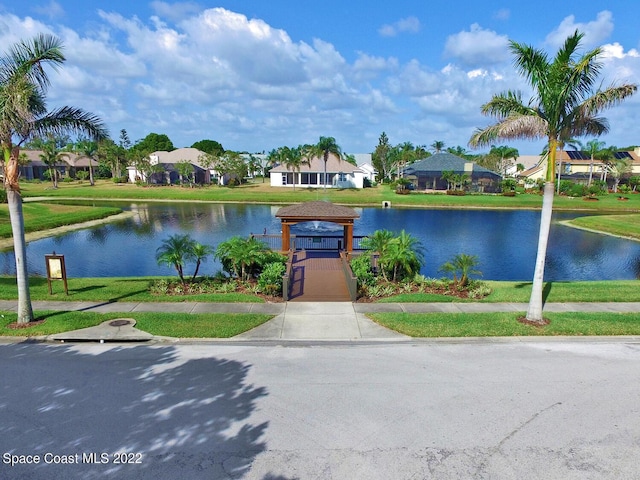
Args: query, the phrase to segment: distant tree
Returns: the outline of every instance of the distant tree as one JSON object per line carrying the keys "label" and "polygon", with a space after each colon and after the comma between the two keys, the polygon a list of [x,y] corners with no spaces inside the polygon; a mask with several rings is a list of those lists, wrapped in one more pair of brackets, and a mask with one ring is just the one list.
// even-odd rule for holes
{"label": "distant tree", "polygon": [[389,175],[392,168],[393,162],[391,151],[392,147],[389,142],[389,139],[385,132],[382,132],[379,138],[379,142],[372,155],[372,163],[374,167],[378,172],[378,180],[383,182],[389,179]]}
{"label": "distant tree", "polygon": [[443,141],[434,141],[430,146],[433,152],[436,153],[441,153],[442,151],[445,147],[445,142]]}
{"label": "distant tree", "polygon": [[53,184],[53,188],[58,188],[58,176],[57,165],[64,157],[68,158],[69,157],[68,153],[61,151],[53,135],[49,140],[42,144],[41,148],[42,152],[39,156],[43,163],[48,166],[51,180]]}
{"label": "distant tree", "polygon": [[185,177],[191,187],[193,183],[193,179],[194,167],[189,161],[185,160],[179,160],[175,165],[180,178],[180,182],[183,184]]}
{"label": "distant tree", "polygon": [[214,140],[201,140],[194,143],[190,148],[195,148],[203,152],[211,154],[217,156],[221,156],[225,151],[222,145],[218,142]]}
{"label": "distant tree", "polygon": [[512,163],[510,160],[516,161],[519,156],[519,151],[515,148],[504,145],[498,146],[492,145],[490,150],[489,155],[493,155],[499,158],[498,169],[496,171],[503,175],[506,175],[507,170]]}
{"label": "distant tree", "polygon": [[82,157],[87,158],[89,162],[89,175],[90,185],[94,186],[95,184],[93,168],[93,161],[96,160],[98,153],[98,143],[89,139],[85,138],[80,138],[75,144],[73,149],[76,153]]}
{"label": "distant tree", "polygon": [[341,159],[343,158],[342,148],[337,143],[335,137],[326,137],[320,136],[318,143],[311,145],[311,148],[306,149],[305,157],[310,161],[312,157],[319,157],[323,159],[324,163],[323,188],[326,188],[327,180],[327,171],[326,171],[328,159],[331,153]]}
{"label": "distant tree", "polygon": [[175,150],[175,148],[167,135],[165,134],[150,133],[145,138],[140,140],[131,148],[138,151],[142,151],[148,154],[158,151],[165,151],[169,152]]}

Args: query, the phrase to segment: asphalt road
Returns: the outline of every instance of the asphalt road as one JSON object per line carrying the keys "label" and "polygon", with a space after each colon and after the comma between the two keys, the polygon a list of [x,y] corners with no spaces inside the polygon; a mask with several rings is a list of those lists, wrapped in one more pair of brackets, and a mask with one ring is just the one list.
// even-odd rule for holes
{"label": "asphalt road", "polygon": [[0,387],[0,478],[5,479],[175,479],[427,479],[640,479],[640,344],[627,342],[517,342],[497,343],[426,343],[289,346],[198,345],[160,346],[10,344],[0,345],[0,361],[3,371]]}

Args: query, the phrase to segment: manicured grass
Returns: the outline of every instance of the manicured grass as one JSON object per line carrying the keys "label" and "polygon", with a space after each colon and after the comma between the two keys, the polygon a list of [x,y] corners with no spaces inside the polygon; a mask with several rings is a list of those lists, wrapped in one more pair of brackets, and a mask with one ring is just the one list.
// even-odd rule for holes
{"label": "manicured grass", "polygon": [[[29,281],[31,300],[81,301],[104,302],[226,302],[264,303],[261,297],[239,293],[219,294],[209,294],[174,296],[166,295],[152,295],[149,291],[149,283],[159,277],[89,278],[74,278],[68,279],[68,285],[69,295],[65,295],[63,283],[59,281],[52,282],[52,290],[55,295],[49,295],[47,280],[41,277],[31,277]],[[17,299],[17,289],[15,277],[5,276],[0,276],[0,300],[7,300]]]}
{"label": "manicured grass", "polygon": [[[32,300],[88,301],[99,302],[116,302],[120,301],[143,302],[239,302],[264,303],[263,299],[257,296],[238,293],[171,296],[167,295],[152,295],[148,289],[150,282],[161,277],[85,278],[72,278],[68,280],[69,296],[65,295],[62,282],[56,280],[52,284],[54,295],[49,295],[46,279],[41,277],[30,277],[30,291]],[[544,293],[546,302],[640,302],[640,282],[633,280],[615,281],[545,282]],[[511,282],[485,281],[492,291],[489,296],[481,300],[464,300],[451,296],[428,294],[402,294],[378,300],[382,303],[443,302],[468,302],[481,301],[485,303],[518,302],[528,303],[531,291],[531,282]],[[17,300],[17,289],[14,276],[0,276],[0,300]]]}
{"label": "manicured grass", "polygon": [[[25,223],[25,233],[49,229],[61,226],[70,225],[103,218],[123,212],[120,208],[108,207],[71,206],[67,205],[48,203],[25,203],[23,206],[23,212]],[[8,238],[12,236],[12,232],[9,218],[8,205],[0,205],[0,238]]]}
{"label": "manicured grass", "polygon": [[609,313],[545,313],[545,317],[551,321],[548,325],[539,327],[523,324],[517,320],[517,314],[511,313],[444,314],[438,313],[426,314],[388,313],[377,313],[367,315],[381,325],[412,337],[480,337],[503,336],[551,336],[564,335],[573,336],[640,335],[640,313],[613,314]]}
{"label": "manicured grass", "polygon": [[33,325],[26,328],[11,329],[6,326],[16,321],[16,314],[11,312],[0,312],[0,336],[25,336],[29,337],[47,335],[96,326],[103,322],[117,318],[134,318],[137,322],[135,328],[155,335],[182,338],[228,338],[249,330],[271,319],[272,315],[256,314],[185,314],[163,313],[119,313],[101,314],[89,312],[42,311],[35,313],[37,322],[44,319],[43,323]]}
{"label": "manicured grass", "polygon": [[607,233],[613,235],[622,236],[640,240],[640,215],[636,214],[630,214],[626,215],[602,215],[577,218],[573,220],[565,222],[568,225]]}
{"label": "manicured grass", "polygon": [[[444,194],[425,194],[413,191],[410,195],[398,195],[387,185],[379,185],[373,188],[359,189],[321,189],[271,187],[268,181],[255,180],[248,184],[237,187],[204,186],[197,188],[184,188],[176,186],[147,187],[130,184],[115,184],[106,180],[100,180],[92,187],[85,183],[64,183],[56,190],[47,189],[48,185],[43,183],[23,183],[24,196],[44,196],[54,198],[80,198],[114,200],[140,199],[174,201],[200,201],[287,204],[317,200],[325,200],[341,204],[380,206],[383,201],[390,201],[393,207],[468,208],[511,208],[540,209],[542,204],[542,196],[537,194],[519,194],[513,198],[500,195],[476,195],[452,196]],[[616,194],[601,196],[597,202],[588,202],[580,198],[557,196],[554,201],[554,208],[558,210],[613,211],[640,212],[640,195],[629,195],[629,201],[620,202]]]}
{"label": "manicured grass", "polygon": [[[619,280],[614,281],[586,281],[564,282],[546,282],[543,291],[543,297],[546,302],[640,302],[640,283],[635,280]],[[463,300],[450,296],[426,294],[403,294],[385,298],[380,300],[381,303],[450,302],[470,302],[497,303],[506,302],[527,303],[530,299],[532,283],[528,282],[487,281],[484,282],[492,290],[491,294],[480,300],[468,299]]]}

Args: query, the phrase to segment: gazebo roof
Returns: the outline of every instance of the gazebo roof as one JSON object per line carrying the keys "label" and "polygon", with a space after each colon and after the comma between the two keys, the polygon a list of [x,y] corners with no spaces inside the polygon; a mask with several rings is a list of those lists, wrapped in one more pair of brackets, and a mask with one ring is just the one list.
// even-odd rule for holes
{"label": "gazebo roof", "polygon": [[288,219],[330,221],[338,219],[355,219],[361,216],[351,208],[334,204],[326,201],[313,201],[300,204],[292,205],[280,208],[277,212],[275,216],[282,219]]}

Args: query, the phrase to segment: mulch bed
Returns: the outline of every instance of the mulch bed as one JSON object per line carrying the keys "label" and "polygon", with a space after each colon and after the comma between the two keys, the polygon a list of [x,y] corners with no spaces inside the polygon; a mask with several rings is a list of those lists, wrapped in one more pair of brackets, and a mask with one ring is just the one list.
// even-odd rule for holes
{"label": "mulch bed", "polygon": [[7,325],[8,330],[9,329],[16,330],[29,328],[35,326],[43,324],[46,320],[40,320],[36,321],[32,321],[27,323],[21,323],[13,322]]}

